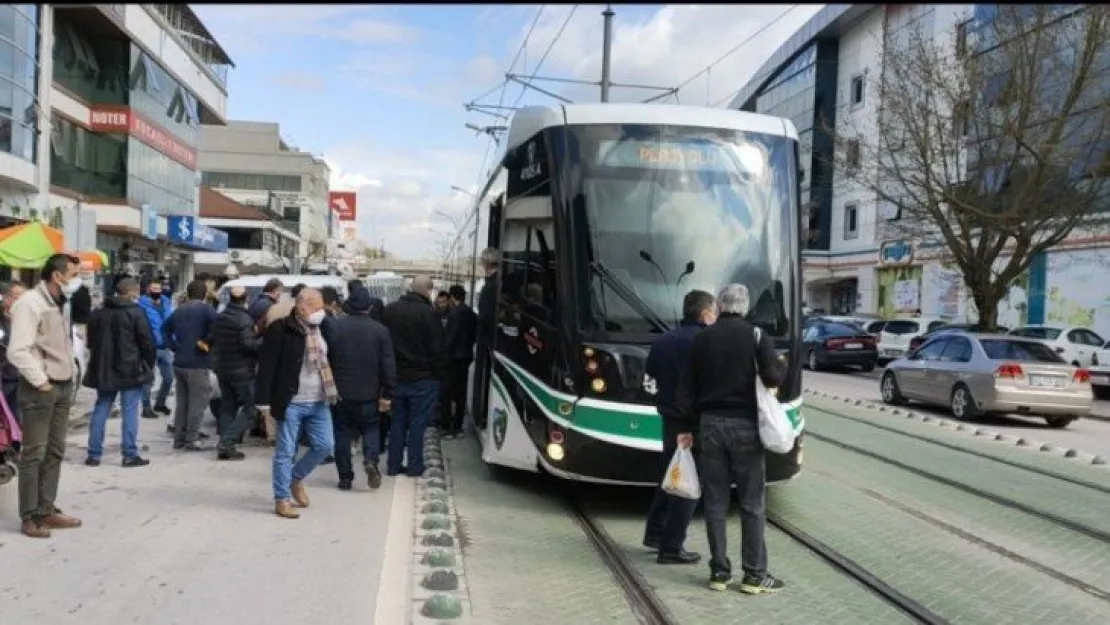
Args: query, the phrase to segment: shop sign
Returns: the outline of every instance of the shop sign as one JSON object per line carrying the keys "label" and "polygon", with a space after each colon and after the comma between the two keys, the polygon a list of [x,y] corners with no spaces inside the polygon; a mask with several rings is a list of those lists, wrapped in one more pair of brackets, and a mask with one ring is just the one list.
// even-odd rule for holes
{"label": "shop sign", "polygon": [[151,147],[193,171],[197,170],[197,155],[195,150],[175,137],[168,131],[151,122],[129,106],[95,106],[90,108],[90,126],[94,132],[127,134]]}
{"label": "shop sign", "polygon": [[174,215],[167,218],[167,226],[169,237],[173,242],[204,251],[217,252],[226,252],[228,248],[228,238],[226,232],[200,224],[197,217]]}
{"label": "shop sign", "polygon": [[914,252],[914,247],[912,243],[903,240],[885,242],[880,246],[879,255],[879,264],[884,266],[897,265],[905,265],[913,262]]}
{"label": "shop sign", "polygon": [[342,222],[348,222],[355,221],[357,214],[357,199],[356,192],[350,191],[333,191],[329,193],[329,205],[332,211],[338,218]]}

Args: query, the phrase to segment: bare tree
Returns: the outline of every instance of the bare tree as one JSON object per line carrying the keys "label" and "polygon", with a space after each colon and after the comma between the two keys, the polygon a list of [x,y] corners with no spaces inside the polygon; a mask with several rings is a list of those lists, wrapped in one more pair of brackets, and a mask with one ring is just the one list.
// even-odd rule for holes
{"label": "bare tree", "polygon": [[307,252],[301,263],[306,269],[308,265],[315,262],[327,262],[327,242],[323,240],[313,237],[307,244]]}
{"label": "bare tree", "polygon": [[999,303],[1037,255],[1063,242],[1073,230],[1090,231],[1105,225],[1110,173],[1110,9],[1100,5],[998,5],[995,21],[972,27],[966,22],[950,34],[932,33],[929,20],[916,20],[884,33],[881,75],[877,82],[878,112],[868,121],[823,127],[835,136],[834,168],[864,193],[873,193],[880,208],[878,230],[924,244],[941,244],[961,273],[986,328],[996,328]]}

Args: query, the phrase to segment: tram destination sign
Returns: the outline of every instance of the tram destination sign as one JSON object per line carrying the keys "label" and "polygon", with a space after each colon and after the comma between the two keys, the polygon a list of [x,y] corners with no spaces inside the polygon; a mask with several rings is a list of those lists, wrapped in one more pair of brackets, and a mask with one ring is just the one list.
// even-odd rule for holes
{"label": "tram destination sign", "polygon": [[696,171],[733,172],[738,169],[736,159],[730,155],[728,147],[712,143],[698,142],[668,142],[629,140],[607,140],[599,142],[597,161],[601,166]]}

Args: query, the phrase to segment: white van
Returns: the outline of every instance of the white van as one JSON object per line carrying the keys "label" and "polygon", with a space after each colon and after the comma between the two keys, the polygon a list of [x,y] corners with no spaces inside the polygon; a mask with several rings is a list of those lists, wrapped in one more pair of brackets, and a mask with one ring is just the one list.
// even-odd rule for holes
{"label": "white van", "polygon": [[261,293],[264,286],[269,280],[276,278],[282,282],[284,289],[284,297],[290,297],[292,288],[298,284],[303,284],[310,288],[319,289],[329,285],[339,292],[341,298],[347,298],[347,281],[340,276],[320,275],[268,275],[246,276],[231,280],[222,285],[218,292],[219,310],[223,309],[229,301],[229,290],[234,287],[244,287],[247,292],[247,302],[249,307]]}

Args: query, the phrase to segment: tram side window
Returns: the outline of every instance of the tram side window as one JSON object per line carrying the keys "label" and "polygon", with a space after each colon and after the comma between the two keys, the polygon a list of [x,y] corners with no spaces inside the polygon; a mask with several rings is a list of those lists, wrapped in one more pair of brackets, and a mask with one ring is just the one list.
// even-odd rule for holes
{"label": "tram side window", "polygon": [[540,322],[550,326],[554,321],[556,289],[556,259],[553,245],[553,228],[550,220],[507,221],[504,231],[502,254],[502,301],[510,307],[515,322],[519,323],[521,314],[527,315]]}

